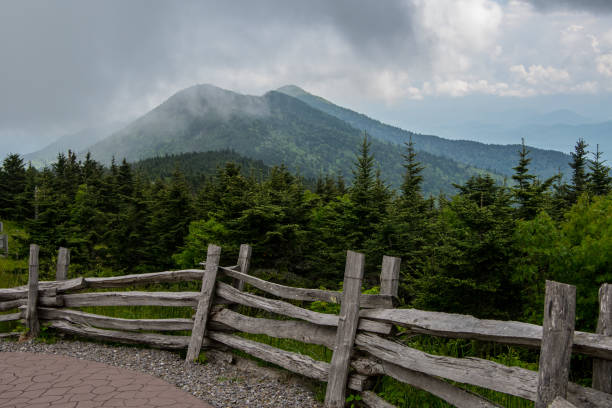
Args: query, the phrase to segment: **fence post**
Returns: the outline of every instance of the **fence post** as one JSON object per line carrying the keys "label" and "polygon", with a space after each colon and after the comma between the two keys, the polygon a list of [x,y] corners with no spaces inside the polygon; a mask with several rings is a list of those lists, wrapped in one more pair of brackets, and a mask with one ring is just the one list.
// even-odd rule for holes
{"label": "fence post", "polygon": [[70,262],[70,250],[66,248],[60,246],[58,253],[56,272],[56,281],[62,281],[67,279],[67,275],[68,269]]}
{"label": "fence post", "polygon": [[[252,247],[247,244],[241,244],[240,249],[238,261],[239,271],[247,275],[249,272],[250,263],[252,251]],[[233,279],[233,286],[242,291],[244,290],[245,282],[238,279]]]}
{"label": "fence post", "polygon": [[214,296],[215,283],[221,254],[221,248],[211,244],[208,246],[205,271],[202,281],[201,295],[199,299],[193,327],[187,351],[186,362],[193,362],[199,355],[206,330],[207,320]]}
{"label": "fence post", "polygon": [[37,311],[38,292],[39,254],[39,246],[35,244],[30,244],[29,267],[28,296],[26,315],[26,326],[29,331],[28,337],[34,338],[38,336],[40,328]]}
{"label": "fence post", "polygon": [[[599,301],[600,309],[597,327],[597,333],[612,337],[612,284],[603,284],[599,290]],[[606,393],[612,394],[612,361],[599,359],[594,359],[593,364],[593,379],[592,384],[593,388]]]}
{"label": "fence post", "polygon": [[0,234],[0,256],[7,257],[8,257],[8,235],[6,234]]}
{"label": "fence post", "polygon": [[[383,256],[381,275],[380,278],[381,283],[380,286],[380,294],[385,295],[391,295],[394,299],[398,297],[398,292],[399,278],[401,259],[396,257],[385,256]],[[392,300],[385,306],[388,308],[394,308],[393,300]]]}
{"label": "fence post", "polygon": [[350,365],[350,360],[359,319],[359,301],[364,270],[365,258],[363,254],[347,250],[347,257],[344,278],[342,300],[338,326],[336,334],[335,345],[331,362],[325,400],[325,408],[344,408],[346,387]]}
{"label": "fence post", "polygon": [[545,408],[554,401],[556,397],[567,398],[567,392],[575,322],[576,290],[574,286],[546,280],[546,288],[543,323],[543,328],[538,377],[537,394],[535,408]]}

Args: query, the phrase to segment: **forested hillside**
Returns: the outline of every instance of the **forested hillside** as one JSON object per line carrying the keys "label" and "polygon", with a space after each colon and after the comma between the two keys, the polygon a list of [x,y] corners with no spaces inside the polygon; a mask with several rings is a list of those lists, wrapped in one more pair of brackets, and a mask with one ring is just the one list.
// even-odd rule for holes
{"label": "forested hillside", "polygon": [[135,172],[150,181],[159,179],[167,181],[171,179],[174,173],[178,171],[183,174],[187,182],[194,191],[199,189],[205,185],[206,181],[214,176],[220,168],[224,167],[229,162],[236,164],[240,169],[243,176],[254,176],[257,181],[267,176],[271,169],[261,161],[249,159],[229,150],[197,152],[168,155],[146,159],[133,163],[132,167]]}
{"label": "forested hillside", "polygon": [[[205,258],[207,245],[213,242],[223,248],[222,264],[234,264],[241,243],[253,246],[252,272],[261,277],[295,286],[337,288],[341,284],[347,248],[366,255],[366,288],[376,293],[382,255],[401,256],[400,300],[403,306],[429,310],[471,314],[479,317],[541,322],[545,279],[577,285],[577,329],[593,331],[598,311],[597,293],[601,283],[612,281],[609,256],[612,250],[612,183],[608,168],[596,158],[588,159],[583,141],[578,143],[571,162],[572,176],[570,184],[552,178],[541,182],[531,172],[531,157],[524,145],[516,163],[512,187],[497,182],[488,175],[478,175],[457,186],[458,193],[452,197],[424,198],[422,189],[423,169],[412,143],[404,151],[404,171],[400,188],[392,192],[376,175],[372,145],[364,137],[353,160],[353,177],[347,182],[329,174],[319,178],[310,189],[283,165],[257,175],[230,161],[220,166],[212,176],[197,175],[198,159],[216,153],[197,153],[153,159],[133,166],[125,161],[105,167],[88,156],[81,162],[74,153],[59,156],[53,165],[40,171],[26,166],[19,155],[6,156],[0,169],[0,220],[9,221],[10,259],[0,261],[0,276],[27,276],[27,252],[30,242],[41,245],[41,279],[50,279],[54,272],[54,256],[58,246],[71,248],[70,276],[103,276],[195,267]],[[532,364],[534,353],[496,350],[477,342],[440,342],[410,338],[413,347],[460,356],[492,357],[521,366]],[[387,380],[383,383],[388,401],[409,398],[423,405],[425,400]],[[578,379],[591,378],[591,361],[582,359],[573,362],[572,373]],[[229,160],[235,153],[223,152]],[[192,175],[186,178],[180,166]],[[188,184],[189,177],[199,183]]]}
{"label": "forested hillside", "polygon": [[[612,238],[607,215],[611,201],[609,168],[596,159],[588,160],[583,142],[578,143],[572,161],[572,181],[568,184],[552,179],[542,182],[531,173],[529,152],[524,146],[515,168],[513,188],[499,183],[487,175],[475,176],[457,186],[458,194],[452,197],[438,196],[438,206],[422,195],[423,169],[413,145],[404,150],[403,179],[399,190],[391,191],[377,176],[373,144],[364,138],[352,159],[354,176],[347,182],[329,174],[318,179],[311,190],[284,165],[269,169],[225,151],[219,159],[237,160],[258,170],[246,171],[233,161],[222,164],[208,177],[212,160],[203,168],[194,164],[214,153],[201,153],[154,159],[133,166],[126,162],[105,167],[89,157],[80,162],[75,154],[61,155],[51,167],[40,170],[25,166],[21,157],[12,154],[5,159],[0,174],[0,218],[25,225],[29,241],[40,243],[48,259],[59,245],[72,248],[75,267],[82,271],[145,271],[176,266],[192,267],[203,258],[207,243],[216,242],[232,255],[241,243],[253,243],[257,267],[272,268],[284,279],[303,278],[316,285],[335,286],[340,278],[347,248],[367,253],[369,276],[377,276],[376,267],[384,253],[403,258],[402,296],[405,302],[421,308],[473,314],[485,317],[527,317],[540,311],[535,306],[545,277],[580,285],[586,315],[580,324],[593,326],[598,284],[612,278],[605,258],[593,256],[598,251],[607,255]],[[180,168],[197,182],[190,186]]]}
{"label": "forested hillside", "polygon": [[[327,174],[334,174],[346,178],[350,177],[355,154],[363,135],[363,130],[358,129],[335,117],[313,108],[297,99],[279,92],[270,92],[261,97],[242,95],[208,85],[199,85],[181,91],[147,114],[112,136],[93,146],[89,150],[94,158],[108,164],[113,156],[119,160],[125,158],[130,162],[152,157],[187,152],[195,152],[230,149],[246,157],[261,161],[268,166],[284,164],[293,172],[311,179]],[[463,183],[476,174],[482,174],[482,170],[424,152],[420,157],[424,165],[424,191],[428,194],[437,194],[442,191],[451,195],[455,192],[452,183]],[[373,139],[371,148],[376,158],[375,168],[380,168],[382,179],[396,188],[401,184],[402,166],[401,150],[396,145]]]}
{"label": "forested hillside", "polygon": [[[466,140],[451,140],[431,135],[424,135],[404,130],[400,128],[388,125],[364,115],[334,104],[320,97],[311,94],[298,87],[290,85],[277,90],[299,99],[313,107],[338,118],[356,128],[364,130],[374,138],[402,145],[411,137],[415,144],[417,151],[449,158],[457,162],[484,169],[509,177],[513,172],[513,168],[520,145],[506,145],[488,144]],[[539,149],[530,147],[532,157],[534,161],[532,168],[533,173],[542,178],[550,177],[561,172],[567,175],[571,171],[568,166],[569,156],[558,151]],[[574,132],[573,141],[577,137]]]}

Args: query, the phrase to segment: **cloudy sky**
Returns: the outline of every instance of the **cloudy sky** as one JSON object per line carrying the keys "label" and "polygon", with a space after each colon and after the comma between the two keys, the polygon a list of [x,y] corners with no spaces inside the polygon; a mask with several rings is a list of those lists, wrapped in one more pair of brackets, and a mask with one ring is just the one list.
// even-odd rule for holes
{"label": "cloudy sky", "polygon": [[96,1],[70,0],[42,1],[0,0],[0,153],[32,151],[63,134],[107,122],[130,119],[149,110],[180,89],[198,83],[210,83],[242,93],[259,94],[286,84],[295,84],[335,102],[409,129],[426,127],[422,120],[454,121],[453,112],[473,121],[490,111],[522,108],[543,111],[568,108],[598,120],[612,119],[612,0],[389,0],[383,1],[329,0],[197,1],[113,0]]}

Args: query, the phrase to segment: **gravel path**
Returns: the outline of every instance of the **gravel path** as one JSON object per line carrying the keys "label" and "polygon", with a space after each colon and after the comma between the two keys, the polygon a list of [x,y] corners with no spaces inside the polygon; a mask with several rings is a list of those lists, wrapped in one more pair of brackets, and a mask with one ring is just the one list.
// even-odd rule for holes
{"label": "gravel path", "polygon": [[235,364],[230,364],[217,358],[205,364],[193,364],[186,367],[179,354],[167,351],[132,347],[114,346],[88,342],[61,340],[54,344],[49,344],[33,341],[19,342],[0,339],[0,352],[33,352],[64,355],[139,371],[158,377],[184,390],[218,408],[267,407],[292,407],[319,408],[323,406],[315,400],[313,392],[298,378],[282,371],[258,366],[252,361],[241,359]]}

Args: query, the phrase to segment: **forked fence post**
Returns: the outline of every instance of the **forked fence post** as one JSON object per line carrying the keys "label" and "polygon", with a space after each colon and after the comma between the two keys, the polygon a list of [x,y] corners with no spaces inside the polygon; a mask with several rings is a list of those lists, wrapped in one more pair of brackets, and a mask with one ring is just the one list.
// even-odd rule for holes
{"label": "forked fence post", "polygon": [[30,244],[29,267],[28,292],[28,298],[26,312],[26,326],[28,330],[28,336],[34,338],[38,336],[40,329],[37,310],[38,296],[39,255],[39,246],[35,244]]}
{"label": "forked fence post", "polygon": [[186,362],[193,362],[199,355],[204,337],[206,332],[206,327],[209,314],[214,296],[215,285],[221,252],[221,248],[211,244],[208,246],[205,271],[202,281],[201,295],[199,299],[193,327],[187,351]]}
{"label": "forked fence post", "polygon": [[328,379],[325,401],[325,408],[339,408],[344,407],[350,361],[359,320],[359,301],[364,270],[365,258],[363,254],[347,250],[347,257],[343,285],[343,289],[341,306],[338,325]]}
{"label": "forked fence post", "polygon": [[60,247],[58,253],[57,263],[56,270],[56,281],[62,281],[67,279],[67,274],[70,262],[70,250],[64,247]]}
{"label": "forked fence post", "polygon": [[[599,290],[599,302],[600,308],[597,326],[597,333],[612,337],[612,284],[603,284]],[[593,379],[592,384],[593,388],[607,393],[612,394],[612,360],[594,359],[593,364]]]}
{"label": "forked fence post", "polygon": [[383,256],[380,280],[381,281],[380,288],[380,295],[389,295],[393,297],[386,306],[388,308],[394,308],[393,299],[397,299],[398,295],[399,279],[401,260],[400,258],[387,256]]}
{"label": "forked fence post", "polygon": [[575,324],[576,290],[574,286],[546,280],[546,288],[544,310],[542,339],[539,363],[536,403],[534,408],[545,408],[552,404],[556,397],[567,398],[570,364]]}
{"label": "forked fence post", "polygon": [[[250,263],[252,251],[252,247],[247,244],[241,244],[239,254],[238,263],[239,271],[242,273],[247,274],[249,273]],[[239,279],[233,279],[233,286],[242,291],[244,290],[245,282]]]}

